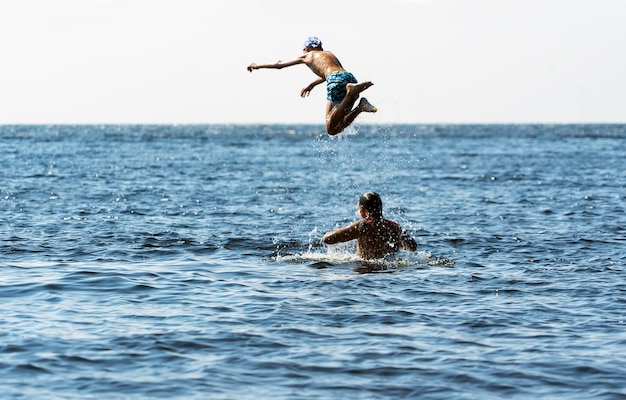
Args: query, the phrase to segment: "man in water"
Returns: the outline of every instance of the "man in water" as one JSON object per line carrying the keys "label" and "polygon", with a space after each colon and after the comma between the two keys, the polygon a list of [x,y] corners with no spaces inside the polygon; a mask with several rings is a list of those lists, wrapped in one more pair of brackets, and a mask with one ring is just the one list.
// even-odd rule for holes
{"label": "man in water", "polygon": [[348,127],[361,112],[376,112],[377,108],[369,103],[366,98],[361,98],[357,106],[353,107],[361,92],[374,84],[368,81],[359,83],[352,74],[344,69],[336,56],[330,52],[323,50],[321,41],[316,37],[309,37],[304,44],[304,54],[293,60],[285,62],[280,61],[274,64],[259,64],[252,63],[246,69],[251,72],[258,69],[279,69],[300,64],[305,64],[319,77],[301,91],[301,97],[307,97],[312,89],[323,82],[327,82],[326,132],[330,135],[336,135]]}
{"label": "man in water", "polygon": [[357,256],[367,260],[384,258],[389,255],[394,255],[401,250],[415,251],[418,247],[416,242],[398,223],[383,218],[383,207],[381,198],[377,193],[369,192],[361,196],[358,203],[359,212],[362,219],[353,223],[346,227],[324,234],[322,241],[326,244],[334,244],[357,239]]}

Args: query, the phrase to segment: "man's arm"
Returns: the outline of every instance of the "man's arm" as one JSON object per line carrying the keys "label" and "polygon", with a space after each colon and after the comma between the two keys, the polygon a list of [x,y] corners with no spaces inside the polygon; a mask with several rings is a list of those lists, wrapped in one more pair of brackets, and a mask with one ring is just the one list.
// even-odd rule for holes
{"label": "man's arm", "polygon": [[416,251],[418,246],[416,241],[409,234],[406,230],[402,229],[400,239],[402,248],[409,251]]}
{"label": "man's arm", "polygon": [[293,60],[285,62],[279,61],[273,64],[259,64],[251,63],[247,68],[248,71],[251,72],[258,69],[280,69],[291,66],[305,63],[305,56],[303,55]]}
{"label": "man's arm", "polygon": [[325,82],[325,78],[321,78],[321,77],[316,80],[303,89],[302,89],[301,93],[301,97],[305,97],[308,96],[312,89],[316,86],[324,82]]}
{"label": "man's arm", "polygon": [[348,241],[353,240],[358,238],[358,227],[361,221],[357,221],[348,226],[325,234],[322,240],[325,244],[334,244]]}

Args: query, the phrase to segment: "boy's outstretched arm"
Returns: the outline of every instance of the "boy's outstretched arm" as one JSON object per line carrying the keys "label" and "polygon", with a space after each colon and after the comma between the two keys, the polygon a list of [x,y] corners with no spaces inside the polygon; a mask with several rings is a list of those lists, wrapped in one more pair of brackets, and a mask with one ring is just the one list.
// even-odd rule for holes
{"label": "boy's outstretched arm", "polygon": [[304,63],[304,56],[301,56],[293,60],[285,62],[279,61],[273,64],[261,64],[251,63],[247,68],[248,71],[251,72],[258,69],[281,69],[287,67]]}
{"label": "boy's outstretched arm", "polygon": [[302,89],[301,93],[301,97],[305,97],[309,95],[312,89],[316,86],[324,82],[325,82],[325,78],[319,78],[313,82],[303,89]]}

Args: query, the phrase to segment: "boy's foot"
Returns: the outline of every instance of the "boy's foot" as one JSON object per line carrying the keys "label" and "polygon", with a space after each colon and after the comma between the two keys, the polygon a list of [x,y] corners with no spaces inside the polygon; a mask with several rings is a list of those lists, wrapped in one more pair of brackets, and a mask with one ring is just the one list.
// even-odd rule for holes
{"label": "boy's foot", "polygon": [[374,113],[378,111],[377,107],[373,106],[375,105],[370,104],[366,98],[361,98],[358,107],[364,112],[369,112]]}
{"label": "boy's foot", "polygon": [[357,84],[349,83],[346,86],[347,95],[348,94],[353,95],[357,95],[360,93],[373,85],[373,83],[369,81],[364,81],[366,82],[355,83]]}

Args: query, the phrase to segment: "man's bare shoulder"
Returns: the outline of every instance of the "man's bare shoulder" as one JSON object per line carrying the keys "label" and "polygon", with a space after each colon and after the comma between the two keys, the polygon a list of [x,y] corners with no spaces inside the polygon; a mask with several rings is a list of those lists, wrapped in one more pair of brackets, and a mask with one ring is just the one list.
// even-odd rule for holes
{"label": "man's bare shoulder", "polygon": [[399,224],[393,220],[385,219],[385,223],[388,228],[395,229],[401,229]]}

